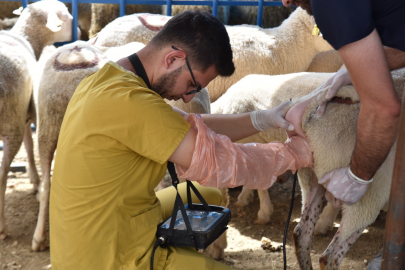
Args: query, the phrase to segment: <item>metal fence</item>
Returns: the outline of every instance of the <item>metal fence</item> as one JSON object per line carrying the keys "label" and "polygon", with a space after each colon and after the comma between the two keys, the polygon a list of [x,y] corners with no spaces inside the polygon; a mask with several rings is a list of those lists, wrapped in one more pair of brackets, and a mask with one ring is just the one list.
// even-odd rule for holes
{"label": "metal fence", "polygon": [[[211,1],[201,0],[133,0],[59,0],[59,1],[72,4],[73,28],[73,41],[76,41],[78,38],[77,28],[78,24],[78,3],[90,3],[113,4],[120,4],[120,16],[125,16],[126,4],[147,5],[167,5],[167,15],[171,17],[172,9],[172,5],[191,5],[212,6],[212,15],[217,16],[219,6],[258,6],[257,25],[261,27],[262,26],[263,12],[263,8],[266,6],[282,6],[282,1],[266,1],[262,0],[254,1],[225,1],[213,0]],[[9,1],[15,1],[22,2],[22,6],[25,8],[28,4],[28,0],[6,0]],[[36,0],[32,1],[29,2],[33,2]]]}

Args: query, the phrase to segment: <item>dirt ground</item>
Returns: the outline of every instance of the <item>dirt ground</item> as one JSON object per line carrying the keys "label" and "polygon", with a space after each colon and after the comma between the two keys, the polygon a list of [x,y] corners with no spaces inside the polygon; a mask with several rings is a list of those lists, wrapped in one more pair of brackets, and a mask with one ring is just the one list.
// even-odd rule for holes
{"label": "dirt ground", "polygon": [[[229,207],[232,213],[232,218],[228,232],[228,246],[225,252],[224,263],[238,269],[250,270],[263,269],[283,269],[283,251],[271,252],[266,251],[261,248],[261,238],[265,237],[271,240],[273,244],[281,244],[283,240],[283,235],[291,198],[292,182],[288,181],[282,185],[277,183],[269,190],[270,196],[274,206],[274,211],[271,222],[265,225],[258,225],[254,224],[259,206],[259,201],[257,195],[249,207],[239,208],[233,206],[241,189],[237,188],[229,190],[230,202]],[[38,211],[38,203],[35,196],[32,192],[32,186],[29,182],[28,174],[19,172],[15,173],[9,172],[5,201],[5,213],[8,237],[0,243],[0,269],[26,269],[33,270],[52,269],[48,250],[44,252],[31,252],[31,246],[32,237],[36,224],[36,219]],[[343,260],[340,269],[366,269],[366,265],[378,252],[382,246],[386,213],[381,213],[376,222],[367,229],[349,251]],[[287,237],[287,269],[299,269],[292,244],[292,232],[300,217],[301,197],[298,186],[296,198]],[[340,216],[335,224],[335,228],[325,236],[315,236],[313,240],[311,255],[314,269],[319,269],[318,259],[331,240],[339,225]],[[27,162],[25,150],[22,146],[14,162]],[[37,159],[37,167],[39,170],[39,163]],[[2,157],[2,151],[0,151],[0,157]]]}

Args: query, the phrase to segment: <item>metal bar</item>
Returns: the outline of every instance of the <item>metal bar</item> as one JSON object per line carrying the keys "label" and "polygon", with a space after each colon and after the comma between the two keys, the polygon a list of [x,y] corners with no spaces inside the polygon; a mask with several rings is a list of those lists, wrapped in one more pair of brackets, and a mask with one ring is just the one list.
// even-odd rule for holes
{"label": "metal bar", "polygon": [[28,4],[28,0],[22,0],[22,5],[24,9],[26,8]]}
{"label": "metal bar", "polygon": [[[258,6],[258,1],[218,1],[218,6]],[[174,0],[176,1],[170,1],[172,5],[195,5],[212,6],[212,0],[208,1],[209,0],[202,1],[198,0],[192,1]],[[154,5],[166,5],[168,0],[128,0],[125,4],[133,4]],[[91,3],[112,4],[119,4],[119,0],[77,0],[77,3]],[[282,1],[264,1],[262,6],[283,6]],[[60,2],[67,3],[72,3],[72,0],[59,0]],[[1,1],[17,1],[21,2],[26,0],[0,0]],[[41,0],[29,0],[35,2]]]}
{"label": "metal bar", "polygon": [[404,269],[405,261],[405,198],[404,194],[405,182],[405,102],[403,101],[401,112],[399,132],[398,132],[396,152],[391,189],[390,198],[385,230],[384,245],[383,253],[382,270],[400,270]]}
{"label": "metal bar", "polygon": [[72,0],[72,13],[73,19],[72,28],[73,33],[72,34],[72,40],[73,42],[78,40],[78,30],[77,32],[78,26],[78,0]]}
{"label": "metal bar", "polygon": [[167,9],[165,10],[167,10],[166,14],[167,16],[171,16],[172,12],[172,0],[167,0],[166,5],[167,5]]}
{"label": "metal bar", "polygon": [[218,0],[213,0],[212,3],[212,14],[217,17],[218,17]]}
{"label": "metal bar", "polygon": [[264,0],[259,0],[258,4],[257,21],[257,25],[260,27],[262,27],[263,9]]}
{"label": "metal bar", "polygon": [[119,0],[120,4],[120,16],[124,16],[126,11],[126,0]]}

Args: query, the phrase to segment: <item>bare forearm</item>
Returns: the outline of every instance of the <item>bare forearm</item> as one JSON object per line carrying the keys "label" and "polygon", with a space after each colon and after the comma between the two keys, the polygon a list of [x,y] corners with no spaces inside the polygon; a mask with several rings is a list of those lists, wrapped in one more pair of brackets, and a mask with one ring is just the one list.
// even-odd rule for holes
{"label": "bare forearm", "polygon": [[386,157],[396,137],[400,110],[400,101],[395,91],[391,75],[389,71],[390,66],[385,55],[386,51],[383,47],[375,29],[369,36],[361,40],[347,45],[338,50],[346,66],[353,84],[360,98],[361,104],[357,127],[357,139],[350,167],[353,173],[358,177],[365,180],[371,179]]}
{"label": "bare forearm", "polygon": [[384,47],[385,54],[388,62],[389,68],[391,70],[393,70],[405,67],[405,52],[392,48],[388,47]]}
{"label": "bare forearm", "polygon": [[237,141],[247,137],[255,134],[260,132],[254,128],[250,117],[250,113],[242,113],[240,114],[206,114],[202,115],[204,122],[210,129],[219,134],[225,135],[231,139],[231,141]]}
{"label": "bare forearm", "polygon": [[377,170],[384,161],[396,137],[399,118],[395,116],[381,115],[374,109],[370,110],[362,109],[360,111],[357,128],[358,128],[356,145],[352,157],[351,164],[351,168],[354,174],[362,179],[366,180],[371,179]]}
{"label": "bare forearm", "polygon": [[[249,113],[233,114],[203,114],[201,115],[204,122],[209,128],[218,134],[224,135],[230,138],[234,142],[250,136],[255,134],[259,132],[253,125],[250,116],[250,111]],[[189,114],[173,106],[173,110],[179,113],[187,120]]]}

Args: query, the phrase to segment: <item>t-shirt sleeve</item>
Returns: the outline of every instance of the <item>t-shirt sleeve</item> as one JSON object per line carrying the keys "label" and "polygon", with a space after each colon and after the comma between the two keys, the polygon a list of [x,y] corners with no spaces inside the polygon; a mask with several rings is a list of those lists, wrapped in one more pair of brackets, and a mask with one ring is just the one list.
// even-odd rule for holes
{"label": "t-shirt sleeve", "polygon": [[161,164],[165,163],[175,150],[188,132],[190,125],[179,113],[173,111],[172,107],[165,103],[163,99],[150,91],[134,90],[124,90],[114,94],[109,97],[107,93],[97,104],[98,109],[92,111],[99,114],[97,118],[103,121],[97,124],[104,135],[112,137],[133,151],[143,156]]}
{"label": "t-shirt sleeve", "polygon": [[375,28],[375,24],[372,15],[372,1],[368,0],[311,0],[312,9],[315,20],[325,40],[326,40],[337,50],[346,45],[355,42],[368,36]]}

